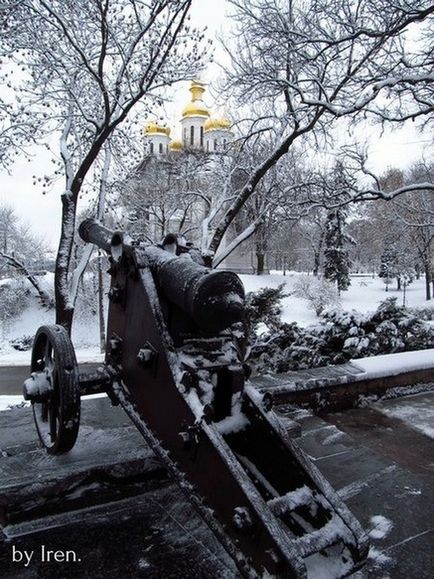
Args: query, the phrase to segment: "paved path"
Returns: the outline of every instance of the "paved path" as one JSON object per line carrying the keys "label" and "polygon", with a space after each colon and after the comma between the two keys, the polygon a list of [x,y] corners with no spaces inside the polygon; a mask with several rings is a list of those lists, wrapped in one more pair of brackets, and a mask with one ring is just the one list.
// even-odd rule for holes
{"label": "paved path", "polygon": [[[52,457],[38,447],[30,408],[16,408],[0,413],[0,579],[45,579],[143,577],[150,579],[233,579],[236,575],[233,564],[220,545],[189,503],[172,483],[158,461],[120,408],[111,406],[107,398],[83,400],[79,439],[71,453]],[[42,561],[41,545],[47,550],[72,551],[76,555],[67,562]],[[35,553],[29,565],[12,560],[12,549]]]}
{"label": "paved path", "polygon": [[16,395],[22,393],[22,384],[29,374],[29,370],[28,366],[5,366],[0,368],[0,395]]}
{"label": "paved path", "polygon": [[[325,420],[302,411],[287,411],[290,418],[299,420],[303,434],[300,440],[301,446],[331,483],[364,527],[371,535],[371,548],[368,562],[364,569],[354,575],[359,579],[383,579],[387,577],[395,579],[432,579],[434,572],[434,440],[413,426],[412,421],[405,418],[412,415],[412,410],[428,405],[434,409],[434,393],[425,393],[382,402],[368,407],[348,410],[343,412],[324,415]],[[400,407],[402,419],[395,418]]]}

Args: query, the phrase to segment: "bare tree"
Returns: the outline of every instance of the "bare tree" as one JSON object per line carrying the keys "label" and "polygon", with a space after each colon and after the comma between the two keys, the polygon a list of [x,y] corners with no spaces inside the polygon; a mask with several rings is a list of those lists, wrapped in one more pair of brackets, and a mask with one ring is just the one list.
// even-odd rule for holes
{"label": "bare tree", "polygon": [[[11,146],[22,146],[27,134],[32,141],[46,140],[51,133],[59,133],[59,155],[54,176],[63,178],[62,207],[62,228],[56,263],[55,281],[56,321],[70,328],[72,322],[75,296],[71,294],[72,264],[71,260],[78,198],[88,180],[106,142],[117,138],[127,146],[122,133],[133,121],[133,113],[141,102],[143,115],[157,105],[165,87],[179,80],[194,77],[204,55],[204,49],[200,49],[201,34],[189,26],[188,21],[191,0],[156,0],[150,3],[143,0],[84,0],[80,2],[65,2],[61,0],[22,0],[7,2],[3,7],[0,37],[5,73],[2,80],[8,85],[9,93],[1,103],[4,121],[0,137],[2,159],[7,162]],[[52,184],[52,176],[45,176],[44,182],[47,187]],[[13,69],[21,71],[19,78],[13,77]]]}
{"label": "bare tree", "polygon": [[[407,193],[394,200],[393,204],[394,216],[402,235],[405,234],[411,244],[416,251],[424,270],[425,276],[426,299],[431,300],[431,289],[433,262],[434,240],[434,201],[432,191],[422,191],[417,195]],[[410,168],[407,176],[405,176],[404,181],[411,185],[414,182],[423,179],[428,180],[434,180],[434,167],[431,165],[417,164]]]}
{"label": "bare tree", "polygon": [[1,274],[8,276],[13,272],[27,278],[31,285],[35,288],[42,305],[48,307],[52,306],[52,298],[41,286],[38,276],[38,270],[40,270],[45,260],[45,256],[47,249],[43,240],[32,233],[29,227],[22,223],[16,214],[14,208],[8,205],[0,205],[0,270]]}
{"label": "bare tree", "polygon": [[[398,2],[362,0],[355,2],[351,0],[231,0],[237,25],[233,42],[227,46],[233,64],[228,73],[228,88],[241,105],[253,107],[256,113],[250,126],[249,135],[257,135],[270,129],[277,135],[273,149],[251,172],[247,180],[223,215],[210,243],[210,249],[216,251],[228,228],[269,170],[300,141],[312,136],[311,141],[329,136],[338,119],[345,118],[352,121],[369,116],[382,122],[401,122],[411,117],[425,119],[433,109],[433,61],[431,36],[434,5],[427,1]],[[308,189],[303,204],[329,205],[346,203],[353,199],[391,198],[410,189],[434,188],[432,184],[418,183],[387,194],[379,186],[378,180],[373,179],[373,186],[361,191],[353,178],[352,187],[347,183],[345,198],[338,191],[325,200],[323,188]]]}
{"label": "bare tree", "polygon": [[18,218],[13,207],[11,205],[0,205],[0,248],[4,253],[8,253],[16,240],[18,228]]}
{"label": "bare tree", "polygon": [[321,208],[316,208],[309,213],[309,215],[301,220],[300,227],[301,236],[307,241],[313,256],[313,267],[312,271],[314,276],[318,276],[322,266],[323,255],[324,251],[324,242],[326,230],[327,216],[326,212]]}

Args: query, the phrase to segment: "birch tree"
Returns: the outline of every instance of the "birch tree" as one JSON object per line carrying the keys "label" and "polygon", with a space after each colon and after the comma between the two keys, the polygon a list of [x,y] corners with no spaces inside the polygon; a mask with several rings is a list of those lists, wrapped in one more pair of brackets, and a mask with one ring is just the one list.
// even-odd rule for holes
{"label": "birch tree", "polygon": [[[258,164],[223,215],[210,243],[210,249],[215,251],[231,223],[269,170],[300,141],[309,138],[312,146],[321,138],[327,139],[340,119],[350,122],[370,118],[385,123],[400,123],[410,118],[429,122],[434,108],[432,35],[434,4],[428,1],[402,0],[391,3],[387,0],[277,0],[230,0],[236,25],[232,40],[226,43],[232,66],[227,71],[227,89],[242,107],[252,107],[256,114],[251,114],[250,135],[270,129],[277,134],[272,151]],[[385,193],[373,178],[366,190],[347,186],[347,197],[324,199],[322,188],[308,189],[305,203],[328,205],[347,203],[355,198],[390,198],[409,190],[409,185],[398,191]],[[411,185],[413,191],[434,186],[425,182]]]}
{"label": "birch tree", "polygon": [[53,133],[59,136],[59,147],[53,175],[42,177],[45,188],[52,187],[55,178],[61,178],[62,227],[57,256],[55,278],[56,321],[70,329],[73,316],[75,298],[71,291],[71,282],[76,286],[77,278],[72,271],[72,254],[78,200],[106,143],[117,137],[122,142],[122,134],[134,121],[134,114],[139,104],[144,118],[161,100],[164,88],[179,80],[195,77],[209,45],[202,48],[202,34],[188,24],[191,0],[84,0],[77,1],[49,0],[21,0],[3,3],[0,37],[4,73],[1,79],[5,90],[0,106],[2,121],[0,132],[0,159],[5,165],[11,162],[13,149],[18,150],[33,142],[46,142]]}

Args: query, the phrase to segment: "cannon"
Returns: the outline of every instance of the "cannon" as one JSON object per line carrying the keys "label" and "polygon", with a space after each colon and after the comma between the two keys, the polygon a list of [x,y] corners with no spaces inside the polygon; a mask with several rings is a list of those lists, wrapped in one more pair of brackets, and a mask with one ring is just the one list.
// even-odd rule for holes
{"label": "cannon", "polygon": [[73,346],[65,329],[58,325],[41,327],[35,336],[31,362],[31,376],[24,383],[24,397],[32,403],[38,435],[47,452],[55,454],[71,451],[79,432],[81,395],[106,391],[113,404],[120,404],[140,433],[233,559],[241,577],[317,577],[318,569],[332,577],[344,577],[361,566],[367,557],[368,540],[359,523],[279,420],[273,408],[271,395],[260,395],[248,382],[249,371],[244,361],[246,348],[243,337],[244,289],[237,274],[206,268],[199,252],[178,236],[169,234],[159,247],[135,242],[121,232],[113,232],[90,218],[81,223],[79,232],[82,239],[106,251],[109,257],[111,281],[105,362],[96,373],[79,374]]}

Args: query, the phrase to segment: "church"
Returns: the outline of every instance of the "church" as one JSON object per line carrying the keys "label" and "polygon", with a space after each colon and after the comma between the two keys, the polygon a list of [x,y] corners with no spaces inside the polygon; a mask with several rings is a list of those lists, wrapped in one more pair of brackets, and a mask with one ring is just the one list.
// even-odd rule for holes
{"label": "church", "polygon": [[191,99],[182,111],[182,117],[180,121],[182,140],[171,139],[171,128],[152,122],[147,123],[144,128],[145,140],[145,154],[160,156],[186,151],[202,151],[208,153],[224,152],[233,138],[231,130],[231,123],[228,119],[212,117],[210,112],[203,99],[205,88],[204,84],[198,81],[192,81],[190,87]]}
{"label": "church", "polygon": [[[193,182],[211,198],[217,188],[221,186],[221,182],[210,169],[213,164],[217,165],[216,158],[221,166],[229,157],[234,141],[231,121],[225,118],[214,116],[204,101],[205,86],[201,81],[193,80],[189,89],[191,95],[190,100],[183,108],[179,126],[173,131],[180,135],[181,139],[171,138],[173,128],[162,122],[148,121],[144,127],[144,159],[139,168],[139,178],[135,187],[135,196],[147,201],[145,227],[150,238],[161,239],[168,231],[184,233],[196,245],[203,248],[200,238],[200,223],[206,208],[200,199],[185,210],[185,198],[190,195]],[[243,273],[254,273],[255,258],[252,251],[252,244],[248,242],[238,248],[222,262],[220,267]],[[236,236],[238,227],[235,223],[227,233],[223,241],[225,246]]]}

